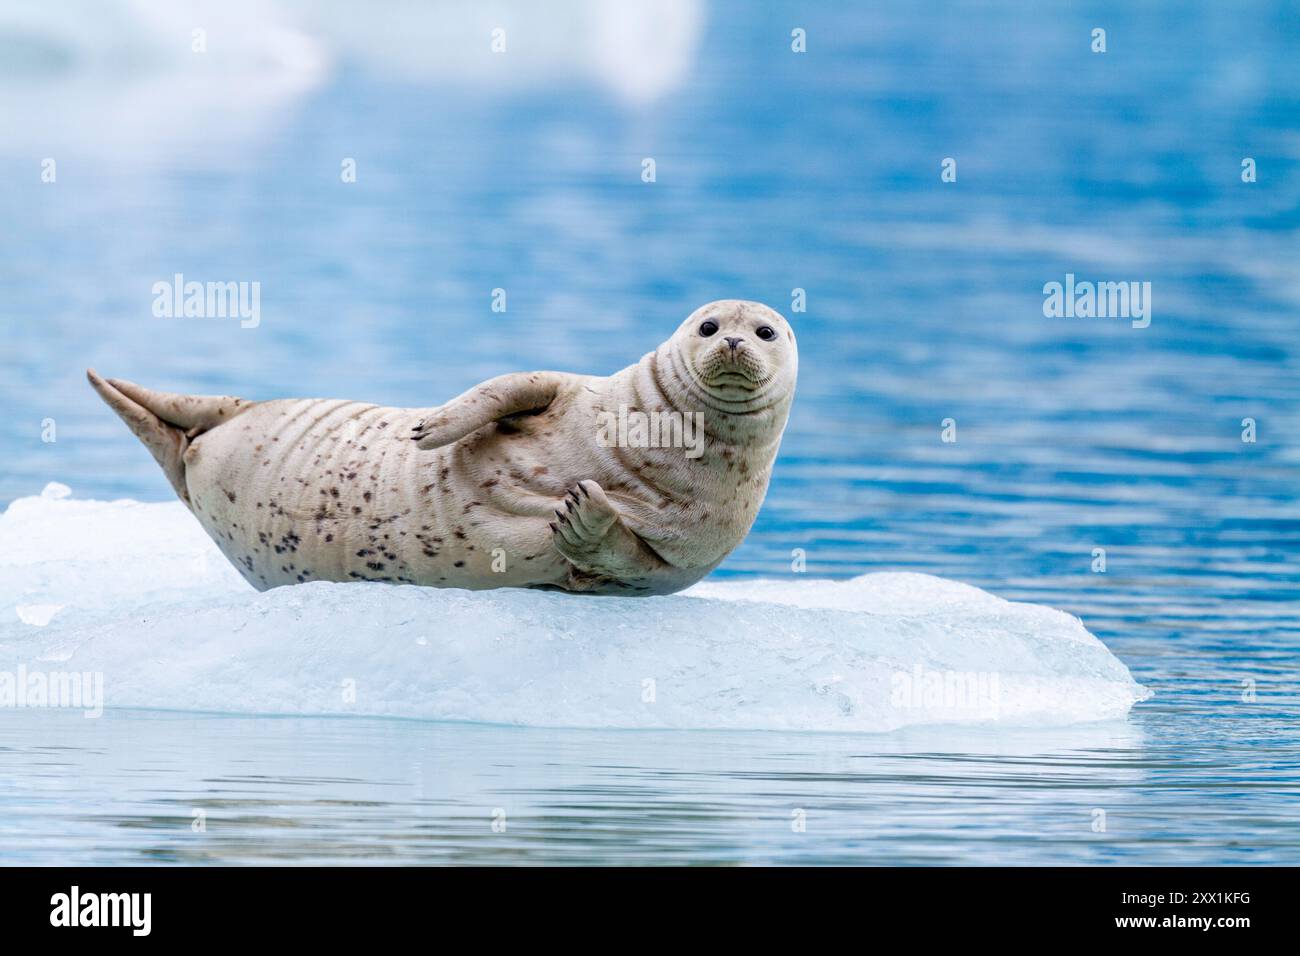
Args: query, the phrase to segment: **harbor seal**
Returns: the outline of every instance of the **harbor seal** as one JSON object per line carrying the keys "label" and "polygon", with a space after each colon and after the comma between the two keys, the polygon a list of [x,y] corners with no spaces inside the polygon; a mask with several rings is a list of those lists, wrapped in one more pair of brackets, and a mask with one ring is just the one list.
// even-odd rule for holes
{"label": "harbor seal", "polygon": [[165,393],[87,372],[91,385],[154,455],[176,492],[242,575],[258,589],[318,580],[375,581],[455,588],[535,587],[591,594],[669,594],[705,577],[745,538],[764,498],[795,390],[798,348],[784,317],[760,303],[724,299],[696,309],[667,341],[636,363],[608,377],[541,371],[506,374],[489,380],[433,409],[393,408],[342,400],[290,399],[262,401]]}

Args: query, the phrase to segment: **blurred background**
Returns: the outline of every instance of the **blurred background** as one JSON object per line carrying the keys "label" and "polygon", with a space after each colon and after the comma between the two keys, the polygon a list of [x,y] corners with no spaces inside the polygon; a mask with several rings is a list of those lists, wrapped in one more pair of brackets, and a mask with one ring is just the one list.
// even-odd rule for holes
{"label": "blurred background", "polygon": [[[767,504],[752,535],[722,571],[787,573],[796,547],[814,575],[907,567],[1005,587],[1090,589],[1093,547],[1107,548],[1110,575],[1247,596],[1297,583],[1300,303],[1300,19],[1291,3],[1094,5],[947,4],[924,17],[901,1],[848,11],[829,4],[564,0],[545,4],[444,2],[329,3],[120,1],[0,6],[0,194],[10,227],[1,232],[0,504],[60,479],[80,496],[170,499],[160,470],[83,383],[85,366],[168,390],[267,397],[328,396],[428,407],[502,371],[545,368],[606,375],[652,349],[697,305],[722,296],[763,300],[789,316],[798,330],[803,364],[797,400]],[[1043,285],[1065,276],[1152,283],[1152,323],[1043,317]],[[255,329],[228,319],[154,318],[152,285],[181,273],[187,280],[260,282],[262,319]],[[941,182],[941,161],[957,160],[957,182]],[[1244,417],[1257,420],[1257,442],[1241,441]],[[1242,158],[1255,160],[1258,182],[1242,182]],[[1106,30],[1107,52],[1092,52],[1094,28]],[[957,442],[940,441],[946,418],[955,420]],[[506,290],[507,311],[491,310],[495,288]]]}
{"label": "blurred background", "polygon": [[[1294,812],[1280,798],[1297,790],[1294,663],[1300,632],[1300,327],[1300,19],[1292,2],[821,4],[719,0],[501,2],[3,2],[0,27],[0,506],[57,479],[80,497],[172,499],[158,467],[83,381],[86,366],[162,389],[258,397],[323,396],[427,407],[501,372],[539,367],[605,375],[653,349],[695,306],[722,296],[763,300],[793,320],[802,353],[799,392],[767,502],[751,535],[717,573],[786,575],[799,548],[813,577],[900,568],[931,572],[1077,613],[1157,695],[1137,710],[1138,740],[1088,759],[1136,770],[1140,845],[1204,846],[1172,860],[1295,859]],[[1043,285],[1065,277],[1152,283],[1152,323],[1044,317]],[[153,317],[153,283],[186,280],[260,282],[261,323]],[[1019,771],[1007,768],[1006,821],[1021,818]],[[1221,795],[1211,820],[1196,816],[1205,787]],[[1238,706],[1245,678],[1262,689],[1255,707]],[[507,290],[507,312],[491,311],[494,288]],[[943,159],[956,159],[957,181],[941,181]],[[1242,182],[1243,159],[1254,159],[1257,182]],[[1256,442],[1242,442],[1244,418],[1256,421]],[[1106,30],[1106,52],[1093,52],[1093,29]],[[792,51],[793,30],[805,30],[807,52]],[[941,441],[943,420],[956,422],[956,442]]]}

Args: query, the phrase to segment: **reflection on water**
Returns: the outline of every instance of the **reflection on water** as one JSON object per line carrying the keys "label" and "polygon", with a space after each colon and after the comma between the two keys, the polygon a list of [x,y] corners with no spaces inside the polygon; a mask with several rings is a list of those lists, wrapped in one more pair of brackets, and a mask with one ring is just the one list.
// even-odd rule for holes
{"label": "reflection on water", "polygon": [[[955,5],[922,17],[912,5],[672,4],[654,28],[637,26],[649,7],[570,2],[551,20],[526,5],[445,4],[402,25],[403,44],[327,5],[220,4],[206,61],[188,52],[190,20],[159,37],[42,8],[0,14],[1,201],[17,228],[0,232],[0,502],[64,480],[81,496],[169,499],[161,473],[84,385],[84,366],[170,389],[267,397],[287,392],[426,406],[500,371],[536,367],[607,373],[649,350],[698,303],[727,295],[765,300],[786,312],[799,287],[800,390],[768,501],[753,534],[719,572],[788,574],[792,548],[803,548],[814,576],[899,568],[930,572],[1077,613],[1157,695],[1123,727],[1069,740],[1000,742],[805,736],[546,732],[377,722],[0,714],[0,853],[19,860],[86,846],[101,859],[524,859],[642,861],[1297,862],[1295,661],[1300,632],[1300,478],[1299,177],[1296,173],[1300,24],[1286,2],[1244,4],[1101,4],[1089,15],[1107,26],[1111,52],[1089,53],[1091,21],[1055,6]],[[195,279],[261,281],[263,323],[254,331],[216,322],[166,326],[150,316],[151,284],[179,272]],[[1043,318],[1041,286],[1064,276],[1153,283],[1153,324]],[[494,58],[487,44],[501,18],[510,52]],[[213,822],[200,840],[187,829],[196,806]],[[807,29],[808,53],[789,52],[791,27]],[[958,159],[958,182],[939,182],[942,158]],[[507,809],[507,833],[486,826],[493,807]],[[45,157],[58,159],[58,183],[39,181]],[[1241,158],[1256,160],[1259,182],[1241,183]],[[343,158],[357,160],[357,183],[339,181]],[[489,311],[496,287],[508,289],[508,312]],[[957,443],[939,442],[943,419],[956,420]],[[104,58],[127,35],[144,49]],[[656,159],[657,182],[640,182],[643,158]],[[806,833],[790,831],[795,808],[808,809]],[[1093,833],[1092,809],[1106,809],[1107,832]],[[57,421],[58,442],[41,442],[44,420]],[[1258,441],[1241,441],[1244,418],[1257,422]]]}
{"label": "reflection on water", "polygon": [[1192,741],[1166,717],[1019,734],[952,730],[872,735],[554,730],[358,719],[257,718],[116,711],[95,722],[63,711],[7,716],[0,751],[0,835],[7,863],[44,862],[59,853],[85,863],[197,862],[736,863],[1135,863],[1277,862],[1293,858],[1297,847],[1296,810],[1270,801],[1269,791],[1297,788],[1281,745],[1258,742],[1226,761],[1218,742]]}

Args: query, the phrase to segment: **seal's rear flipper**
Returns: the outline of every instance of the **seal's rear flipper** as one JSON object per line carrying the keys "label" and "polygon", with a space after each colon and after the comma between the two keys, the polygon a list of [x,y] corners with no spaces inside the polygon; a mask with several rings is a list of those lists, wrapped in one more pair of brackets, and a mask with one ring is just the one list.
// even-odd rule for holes
{"label": "seal's rear flipper", "polygon": [[122,419],[153,455],[179,497],[188,505],[190,500],[185,478],[183,455],[189,443],[184,430],[164,422],[154,413],[126,395],[112,383],[103,379],[92,369],[87,369],[87,376],[90,383],[104,400]]}
{"label": "seal's rear flipper", "polygon": [[154,456],[181,500],[190,505],[183,456],[193,438],[249,409],[254,403],[227,396],[196,396],[154,391],[124,380],[102,378],[92,369],[88,369],[87,376],[91,384],[108,405],[119,415]]}
{"label": "seal's rear flipper", "polygon": [[[120,379],[109,379],[106,384],[128,399],[152,413],[164,422],[184,430],[189,438],[193,438],[249,409],[254,403],[228,396],[187,395],[157,391]],[[97,376],[89,370],[93,385]]]}

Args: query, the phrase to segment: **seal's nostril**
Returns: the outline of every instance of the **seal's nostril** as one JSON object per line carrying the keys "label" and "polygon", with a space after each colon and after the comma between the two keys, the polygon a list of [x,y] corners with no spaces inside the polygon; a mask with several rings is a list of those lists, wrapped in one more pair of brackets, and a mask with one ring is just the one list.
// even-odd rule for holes
{"label": "seal's nostril", "polygon": [[724,337],[730,348],[733,352],[743,340],[738,337]]}

